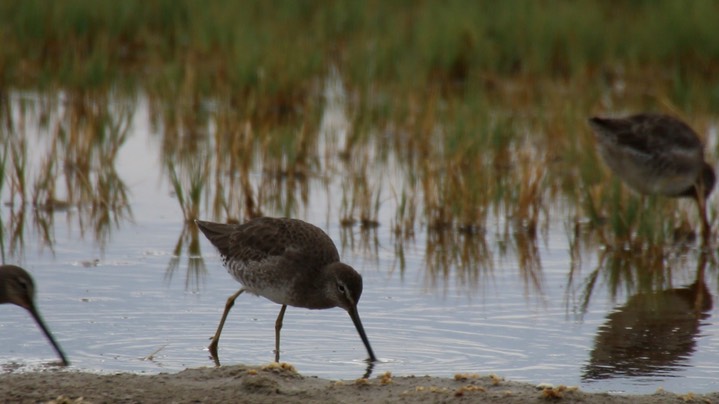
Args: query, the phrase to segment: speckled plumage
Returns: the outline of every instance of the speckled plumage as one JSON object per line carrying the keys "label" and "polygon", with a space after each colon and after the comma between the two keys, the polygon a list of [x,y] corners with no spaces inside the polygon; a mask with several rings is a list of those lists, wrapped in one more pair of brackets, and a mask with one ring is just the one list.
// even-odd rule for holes
{"label": "speckled plumage", "polygon": [[367,339],[357,313],[357,305],[362,293],[362,276],[351,267],[339,261],[339,254],[330,237],[321,229],[309,223],[296,219],[263,217],[254,219],[242,224],[225,224],[200,221],[196,222],[201,231],[220,252],[224,264],[228,271],[244,287],[229,299],[215,338],[210,348],[216,358],[216,347],[224,320],[236,297],[245,290],[256,295],[264,297],[283,306],[276,325],[276,360],[279,360],[279,332],[286,305],[311,309],[324,309],[340,307],[348,311],[367,349],[372,361],[376,360]]}
{"label": "speckled plumage", "polygon": [[702,179],[705,197],[712,191],[715,181],[714,169],[703,160],[703,145],[696,133],[682,121],[666,115],[654,114],[639,114],[624,118],[612,119],[595,117],[588,120],[597,140],[599,152],[610,169],[632,188],[643,194],[655,194],[673,197],[696,197],[696,184]]}
{"label": "speckled plumage", "polygon": [[589,119],[589,124],[595,135],[599,152],[608,167],[628,185],[639,193],[662,195],[672,197],[690,197],[696,199],[702,222],[702,236],[704,243],[708,242],[711,230],[706,214],[706,200],[715,186],[716,176],[713,167],[704,161],[703,145],[697,134],[686,124],[677,118],[660,114],[639,114],[615,119],[594,117]]}

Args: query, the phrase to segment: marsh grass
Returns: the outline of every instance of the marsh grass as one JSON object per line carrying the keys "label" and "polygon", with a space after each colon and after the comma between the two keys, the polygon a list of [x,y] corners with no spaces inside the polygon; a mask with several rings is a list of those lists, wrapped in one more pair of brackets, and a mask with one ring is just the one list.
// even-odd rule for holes
{"label": "marsh grass", "polygon": [[[106,245],[112,229],[132,217],[127,187],[115,170],[115,161],[118,153],[127,139],[132,107],[122,104],[111,106],[107,95],[69,94],[62,96],[52,94],[41,102],[20,98],[11,102],[17,107],[4,120],[2,135],[8,171],[6,177],[10,183],[7,203],[11,211],[8,227],[10,231],[10,253],[22,251],[26,205],[32,206],[33,225],[45,245],[51,248],[54,242],[54,212],[65,212],[71,217],[76,217],[82,235],[89,230],[100,246]],[[37,120],[43,129],[43,134],[27,133],[27,127]]]}
{"label": "marsh grass", "polygon": [[185,277],[185,289],[189,291],[196,291],[200,289],[207,273],[207,268],[205,263],[201,256],[201,251],[199,237],[199,231],[195,223],[185,222],[182,230],[174,247],[172,256],[169,261],[165,271],[165,282],[170,283],[175,274],[181,268],[181,260],[183,256],[187,256],[187,261]]}
{"label": "marsh grass", "polygon": [[200,163],[192,166],[189,171],[183,171],[181,177],[175,165],[171,160],[166,163],[166,169],[168,173],[170,183],[172,184],[174,194],[179,204],[185,218],[185,222],[190,223],[199,218],[199,215],[205,179],[207,178],[206,170],[208,165]]}
{"label": "marsh grass", "polygon": [[326,73],[329,65],[338,66],[352,88],[369,89],[379,83],[382,93],[393,94],[426,85],[447,94],[463,94],[467,88],[478,88],[489,78],[499,76],[574,78],[590,72],[610,71],[619,65],[634,72],[653,65],[676,72],[676,99],[688,102],[692,91],[684,92],[696,76],[711,77],[717,70],[714,60],[719,56],[719,40],[716,35],[714,16],[719,7],[715,2],[678,3],[674,1],[607,3],[587,0],[546,4],[513,0],[503,2],[454,0],[443,2],[357,2],[346,0],[324,3],[284,1],[198,2],[188,0],[144,2],[139,0],[96,3],[89,0],[74,0],[49,4],[40,0],[6,1],[0,2],[0,19],[5,47],[0,51],[1,76],[5,81],[22,85],[65,86],[99,89],[118,81],[175,96],[189,88],[197,94],[231,94],[238,100],[247,101],[243,111],[276,118],[296,108],[311,92],[314,80]]}
{"label": "marsh grass", "polygon": [[449,286],[449,280],[453,278],[460,290],[467,291],[477,291],[482,282],[490,278],[495,267],[496,257],[492,250],[483,233],[472,234],[456,232],[448,228],[428,233],[427,241],[425,247],[426,261],[425,284],[431,288],[442,288],[446,291]]}
{"label": "marsh grass", "polygon": [[[690,270],[691,260],[684,249],[678,251],[661,246],[648,246],[641,252],[627,248],[607,248],[601,256],[597,267],[584,276],[574,273],[568,279],[567,290],[579,290],[574,311],[583,315],[589,306],[594,292],[601,284],[606,287],[612,300],[616,300],[624,296],[631,296],[637,294],[648,294],[669,289],[678,286],[673,284],[673,274]],[[700,253],[696,259],[696,279],[703,281],[705,268],[709,260],[716,260],[716,256],[708,256],[704,253]],[[574,284],[574,281],[581,278],[580,284]]]}
{"label": "marsh grass", "polygon": [[[658,110],[695,118],[702,129],[716,126],[712,114],[719,104],[719,38],[714,17],[719,9],[715,2],[597,2],[588,0],[545,3],[521,1],[370,2],[340,1],[324,3],[286,1],[198,2],[181,0],[102,2],[75,0],[57,3],[28,0],[0,2],[0,84],[15,90],[70,93],[65,115],[56,116],[59,105],[47,105],[38,118],[48,128],[50,153],[31,174],[27,159],[27,143],[15,121],[32,108],[21,101],[13,112],[5,94],[1,101],[9,187],[14,200],[31,199],[35,206],[59,209],[62,203],[93,206],[90,220],[99,230],[129,214],[127,189],[112,169],[117,151],[124,143],[131,110],[109,110],[109,93],[133,99],[138,92],[148,97],[154,135],[160,139],[163,167],[187,222],[202,215],[234,222],[265,214],[292,216],[308,204],[311,185],[342,181],[339,220],[349,224],[361,222],[366,229],[389,224],[397,240],[410,240],[419,228],[446,251],[428,245],[430,266],[465,264],[492,267],[478,256],[489,249],[468,247],[490,229],[489,219],[503,220],[502,242],[518,250],[530,284],[541,267],[535,241],[555,214],[592,233],[591,242],[638,251],[675,244],[677,230],[696,226],[696,215],[687,204],[656,198],[637,198],[617,182],[598,160],[586,120],[591,115]],[[343,117],[343,125],[325,127],[323,120],[332,107]],[[381,212],[392,212],[386,224]],[[709,151],[712,162],[718,150]]]}

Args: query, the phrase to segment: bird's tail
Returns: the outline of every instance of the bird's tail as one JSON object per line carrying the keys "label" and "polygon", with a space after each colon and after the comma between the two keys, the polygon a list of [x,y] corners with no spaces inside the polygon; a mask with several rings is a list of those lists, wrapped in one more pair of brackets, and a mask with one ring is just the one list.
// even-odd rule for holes
{"label": "bird's tail", "polygon": [[229,251],[230,239],[230,235],[232,232],[234,227],[233,225],[211,222],[198,220],[194,220],[198,227],[207,238],[219,251],[222,255],[227,255]]}

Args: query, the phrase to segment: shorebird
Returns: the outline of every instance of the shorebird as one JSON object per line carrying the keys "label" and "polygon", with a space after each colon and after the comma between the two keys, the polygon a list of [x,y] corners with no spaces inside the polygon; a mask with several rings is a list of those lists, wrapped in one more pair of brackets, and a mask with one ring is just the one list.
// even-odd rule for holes
{"label": "shorebird", "polygon": [[2,265],[0,268],[0,304],[9,303],[22,307],[28,310],[38,325],[42,330],[52,345],[59,356],[63,366],[70,365],[61,349],[44,323],[34,303],[35,292],[35,288],[33,280],[29,273],[20,267],[12,265]]}
{"label": "shorebird", "polygon": [[340,262],[338,252],[330,237],[318,227],[298,219],[261,217],[242,224],[224,224],[196,220],[196,225],[219,251],[227,271],[244,286],[228,298],[218,327],[209,347],[212,357],[217,360],[217,348],[221,332],[228,314],[238,296],[246,291],[266,298],[282,306],[275,324],[275,361],[279,363],[280,345],[280,332],[285,311],[288,306],[312,309],[325,309],[340,307],[348,312],[367,350],[370,362],[377,361],[360,320],[357,307],[363,288],[361,275],[348,265]]}
{"label": "shorebird", "polygon": [[671,197],[693,197],[697,204],[702,223],[702,238],[704,243],[708,242],[711,231],[706,212],[706,201],[713,189],[716,181],[715,171],[704,159],[703,145],[697,134],[686,124],[677,118],[660,114],[639,114],[628,117],[615,119],[594,117],[589,119],[589,124],[596,136],[599,151],[607,166],[629,186],[640,193],[649,195],[653,194]]}

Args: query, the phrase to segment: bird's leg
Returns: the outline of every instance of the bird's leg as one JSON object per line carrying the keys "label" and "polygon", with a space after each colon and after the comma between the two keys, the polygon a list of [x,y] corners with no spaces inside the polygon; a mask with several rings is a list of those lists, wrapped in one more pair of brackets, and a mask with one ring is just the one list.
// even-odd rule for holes
{"label": "bird's leg", "polygon": [[709,222],[707,218],[706,207],[706,200],[703,182],[699,180],[699,186],[695,187],[696,191],[695,200],[696,198],[697,205],[702,223],[702,247],[707,248],[709,247],[709,241],[711,234],[711,230]]}
{"label": "bird's leg", "polygon": [[218,344],[220,336],[222,330],[227,316],[231,308],[232,308],[237,297],[245,291],[245,288],[242,288],[234,294],[230,296],[227,300],[224,311],[222,317],[215,334],[212,338],[212,340],[208,348],[213,358],[216,359],[218,358],[217,351]]}
{"label": "bird's leg", "polygon": [[275,335],[276,339],[275,344],[275,362],[279,362],[280,350],[280,331],[282,327],[283,318],[287,307],[287,305],[282,305],[281,309],[276,320],[275,327]]}

